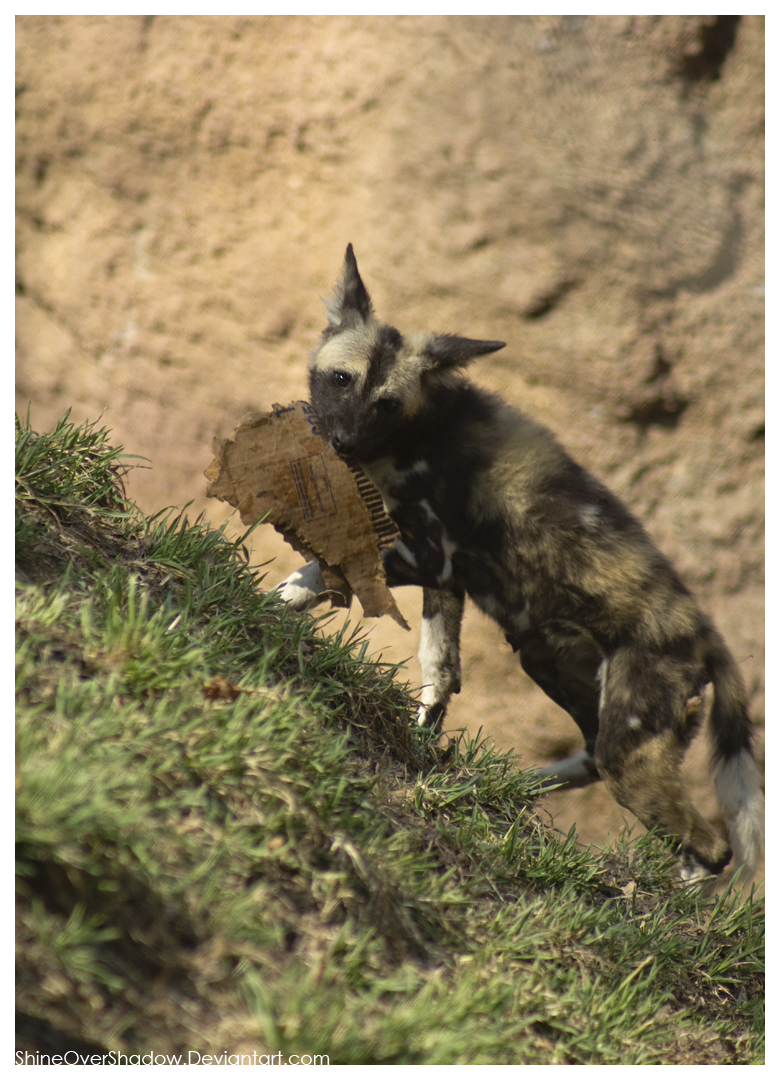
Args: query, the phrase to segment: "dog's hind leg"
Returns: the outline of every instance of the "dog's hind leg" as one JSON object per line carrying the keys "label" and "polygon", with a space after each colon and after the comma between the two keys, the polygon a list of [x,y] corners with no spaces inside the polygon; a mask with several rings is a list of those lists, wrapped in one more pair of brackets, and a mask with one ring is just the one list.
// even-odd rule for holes
{"label": "dog's hind leg", "polygon": [[464,594],[424,588],[420,644],[418,655],[422,677],[421,706],[418,713],[418,724],[434,727],[437,731],[441,726],[450,697],[461,690],[460,643],[460,632],[464,606]]}
{"label": "dog's hind leg", "polygon": [[617,802],[631,811],[648,828],[656,827],[662,832],[679,838],[681,842],[681,876],[688,881],[720,873],[731,857],[731,850],[723,835],[696,811],[685,788],[680,769],[684,748],[671,730],[649,739],[620,758],[597,747],[598,767],[608,789]]}
{"label": "dog's hind leg", "polygon": [[681,876],[688,881],[720,873],[731,857],[731,851],[723,832],[705,820],[692,803],[681,772],[683,756],[698,723],[693,705],[691,672],[681,660],[675,667],[668,658],[634,657],[625,654],[611,656],[603,690],[599,733],[595,749],[596,763],[608,789],[617,802],[631,811],[644,825],[679,839],[681,846]]}
{"label": "dog's hind leg", "polygon": [[600,655],[588,643],[581,639],[553,647],[542,634],[528,631],[513,642],[518,652],[523,669],[552,700],[571,715],[582,731],[586,744],[583,751],[553,764],[535,770],[545,782],[568,787],[582,787],[598,781],[600,777],[593,757],[599,723],[599,671]]}
{"label": "dog's hind leg", "polygon": [[535,767],[534,771],[545,782],[543,787],[554,786],[561,786],[569,788],[574,788],[587,786],[601,779],[593,755],[589,750],[585,749],[574,755],[558,761],[551,765],[542,767]]}

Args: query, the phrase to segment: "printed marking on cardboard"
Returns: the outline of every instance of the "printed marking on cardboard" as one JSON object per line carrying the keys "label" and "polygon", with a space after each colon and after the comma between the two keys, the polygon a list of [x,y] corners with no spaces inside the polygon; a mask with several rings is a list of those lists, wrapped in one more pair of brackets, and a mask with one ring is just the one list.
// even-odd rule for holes
{"label": "printed marking on cardboard", "polygon": [[320,453],[311,457],[295,460],[290,463],[304,519],[308,521],[337,514],[337,510],[323,457]]}

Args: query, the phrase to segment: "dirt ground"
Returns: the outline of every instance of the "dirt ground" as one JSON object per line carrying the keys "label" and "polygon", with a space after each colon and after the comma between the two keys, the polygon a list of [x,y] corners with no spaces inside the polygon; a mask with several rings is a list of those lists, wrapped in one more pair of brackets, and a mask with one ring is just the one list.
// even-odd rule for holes
{"label": "dirt ground", "polygon": [[[204,497],[213,435],[228,435],[245,411],[306,396],[306,358],[325,322],[320,298],[331,290],[350,240],[379,315],[406,331],[423,328],[507,341],[507,349],[474,365],[472,376],[550,426],[570,451],[628,502],[713,615],[743,668],[763,755],[764,157],[764,23],[759,16],[422,16],[413,17],[27,16],[17,18],[17,408],[44,431],[70,406],[76,421],[100,416],[126,450],[150,460],[130,477],[129,491],[146,511],[188,503],[220,523],[229,509]],[[525,677],[497,628],[471,607],[464,630],[464,688],[450,712],[449,725],[482,732],[532,765],[578,750],[577,728]],[[600,845],[624,827],[624,814],[598,786],[546,799],[558,825]],[[407,588],[397,598],[413,629],[406,635],[386,617],[367,626],[374,650],[391,660],[416,654],[420,595]],[[252,553],[274,585],[301,561],[267,527],[257,532]],[[699,744],[690,763],[700,802],[715,812]]]}

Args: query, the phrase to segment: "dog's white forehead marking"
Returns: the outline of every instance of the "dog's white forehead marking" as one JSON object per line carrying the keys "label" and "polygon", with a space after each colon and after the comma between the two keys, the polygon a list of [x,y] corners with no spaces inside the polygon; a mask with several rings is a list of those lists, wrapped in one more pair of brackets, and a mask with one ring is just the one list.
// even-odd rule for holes
{"label": "dog's white forehead marking", "polygon": [[348,329],[325,341],[312,359],[312,370],[343,370],[359,379],[366,377],[368,359],[375,335],[370,329]]}

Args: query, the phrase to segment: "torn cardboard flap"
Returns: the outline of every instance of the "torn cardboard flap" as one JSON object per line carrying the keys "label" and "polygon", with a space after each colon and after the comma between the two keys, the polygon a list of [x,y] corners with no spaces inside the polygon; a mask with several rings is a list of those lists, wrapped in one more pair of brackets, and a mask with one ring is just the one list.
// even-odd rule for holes
{"label": "torn cardboard flap", "polygon": [[333,602],[346,607],[354,590],[367,616],[389,615],[408,629],[385,580],[380,551],[398,536],[397,528],[384,512],[380,496],[364,474],[345,465],[321,436],[312,407],[300,400],[283,407],[276,404],[268,415],[252,411],[243,418],[230,439],[213,439],[214,458],[205,473],[208,480],[207,494],[238,508],[243,524],[250,525],[265,517],[305,559],[318,561]]}

